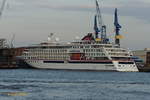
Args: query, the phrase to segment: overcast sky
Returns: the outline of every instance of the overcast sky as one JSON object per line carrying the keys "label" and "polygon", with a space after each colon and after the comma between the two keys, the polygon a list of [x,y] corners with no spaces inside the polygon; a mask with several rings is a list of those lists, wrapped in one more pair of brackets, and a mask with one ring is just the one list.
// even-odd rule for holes
{"label": "overcast sky", "polygon": [[[8,39],[8,43],[15,33],[15,40],[14,42],[15,46],[22,46],[34,44],[42,42],[47,40],[47,36],[52,32],[55,33],[55,37],[59,37],[61,41],[71,41],[75,40],[75,36],[82,37],[89,32],[93,32],[93,23],[95,11],[95,0],[6,0],[6,5],[1,18],[0,19],[0,37]],[[114,33],[113,19],[114,9],[118,8],[119,17],[119,21],[122,27],[121,31],[120,33],[125,37],[121,41],[121,46],[132,49],[142,49],[150,47],[149,42],[150,44],[150,15],[149,11],[150,7],[150,0],[98,0],[100,4],[102,12],[103,20],[107,27],[107,32],[109,37],[113,39]],[[0,4],[3,2],[0,0]]]}

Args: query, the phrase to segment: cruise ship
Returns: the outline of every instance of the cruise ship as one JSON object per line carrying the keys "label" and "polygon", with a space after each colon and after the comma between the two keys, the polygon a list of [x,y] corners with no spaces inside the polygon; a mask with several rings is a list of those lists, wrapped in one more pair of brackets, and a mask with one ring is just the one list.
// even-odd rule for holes
{"label": "cruise ship", "polygon": [[112,71],[131,72],[137,72],[138,70],[136,65],[132,58],[131,54],[129,50],[121,47],[120,44],[120,40],[121,34],[120,36],[119,31],[121,27],[118,22],[117,11],[117,9],[115,9],[114,23],[116,34],[115,39],[115,43],[111,42],[110,41],[107,37],[106,32],[106,27],[102,22],[102,17],[100,11],[99,5],[97,1],[97,0],[96,1],[96,14],[94,18],[94,33],[89,33],[84,37],[80,40],[72,42],[67,43],[63,43],[56,40],[57,41],[52,41],[53,35],[54,34],[50,34],[50,35],[47,42],[42,43],[35,45],[30,46],[25,49],[21,57],[27,63],[34,68],[43,69],[53,69],[58,70],[56,69],[67,70],[84,70],[105,71]]}

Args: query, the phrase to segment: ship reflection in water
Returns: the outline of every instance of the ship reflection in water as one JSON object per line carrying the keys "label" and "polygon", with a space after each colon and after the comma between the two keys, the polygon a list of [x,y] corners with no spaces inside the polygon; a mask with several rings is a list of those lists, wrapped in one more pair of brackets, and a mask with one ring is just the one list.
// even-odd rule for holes
{"label": "ship reflection in water", "polygon": [[149,73],[132,73],[110,72],[106,72],[84,71],[75,71],[55,70],[51,70],[19,69],[15,69],[13,70],[0,70],[0,96],[1,100],[101,100],[139,100],[143,99],[144,100],[149,100],[150,90],[150,86],[149,88],[150,82],[150,77]]}

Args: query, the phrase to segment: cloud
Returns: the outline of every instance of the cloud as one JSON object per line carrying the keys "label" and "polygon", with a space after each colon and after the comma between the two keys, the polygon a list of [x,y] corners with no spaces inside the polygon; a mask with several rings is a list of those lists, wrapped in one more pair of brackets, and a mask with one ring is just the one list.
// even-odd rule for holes
{"label": "cloud", "polygon": [[150,23],[150,19],[149,16],[150,18],[150,13],[148,13],[150,8],[150,3],[142,2],[143,1],[139,1],[133,2],[135,1],[130,1],[130,3],[123,4],[125,5],[119,8],[121,10],[120,14],[121,12],[121,15],[126,16],[130,16],[138,18],[138,19],[148,21],[146,22]]}
{"label": "cloud", "polygon": [[[49,9],[58,10],[73,11],[95,11],[95,4],[94,3],[92,4],[77,4],[79,5],[72,4],[68,5],[62,4],[53,5],[44,3],[42,3],[35,5],[35,6],[42,9]],[[112,8],[121,7],[121,5],[113,4],[108,4],[106,5],[101,5],[103,6],[100,5],[101,8]]]}
{"label": "cloud", "polygon": [[93,11],[93,9],[94,7],[90,5],[84,5],[80,6],[72,5],[71,6],[69,5],[65,6],[67,5],[38,5],[38,7],[43,8],[51,9],[55,10],[59,10],[70,11]]}
{"label": "cloud", "polygon": [[[19,15],[22,12],[26,13],[31,12],[40,11],[38,10],[44,11],[46,8],[47,12],[49,10],[68,11],[72,11],[85,12],[95,12],[95,4],[92,0],[92,2],[86,2],[84,3],[82,2],[78,4],[79,3],[74,3],[68,4],[70,3],[65,3],[67,1],[61,0],[56,1],[50,0],[36,0],[36,2],[33,0],[19,0],[9,1],[10,0],[6,1],[9,2],[10,6],[10,9],[8,10],[12,11],[19,12]],[[150,17],[149,19],[150,13],[148,13],[150,8],[150,1],[148,0],[127,0],[123,1],[117,0],[115,2],[110,0],[111,1],[104,1],[99,3],[103,14],[108,14],[112,15],[114,11],[114,8],[118,8],[119,10],[119,14],[123,16],[128,16],[135,17],[141,20],[143,20],[149,23],[150,23]],[[71,2],[73,0],[69,1]],[[78,0],[76,1],[79,2]],[[64,3],[62,3],[63,1]]]}
{"label": "cloud", "polygon": [[[108,4],[100,4],[100,6],[102,10],[103,13],[111,14],[112,15],[114,11],[114,8],[118,8],[120,11],[119,13],[123,16],[130,16],[135,17],[142,20],[148,21],[150,24],[150,17],[149,19],[150,14],[148,13],[150,8],[150,2],[147,0],[141,1],[143,0],[134,0],[130,1],[129,0],[125,1],[119,2],[112,3],[114,2],[105,2]],[[76,11],[83,12],[81,11],[93,12],[95,11],[95,7],[94,3],[92,4],[82,4],[82,3],[78,5],[74,4],[67,5],[65,4],[58,4],[56,5],[52,4],[54,5],[47,3],[36,3],[34,6],[35,8],[42,9],[59,10],[60,11]]]}

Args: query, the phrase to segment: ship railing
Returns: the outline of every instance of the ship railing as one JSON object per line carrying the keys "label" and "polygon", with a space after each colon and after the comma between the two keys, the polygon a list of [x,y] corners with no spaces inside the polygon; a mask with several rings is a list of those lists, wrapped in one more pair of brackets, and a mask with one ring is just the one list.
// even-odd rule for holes
{"label": "ship railing", "polygon": [[[103,43],[99,41],[89,40],[91,41],[87,40],[80,40],[80,41],[70,42],[73,43],[77,44],[75,43],[82,44],[104,44],[104,43]],[[108,45],[113,43],[106,43],[105,42],[105,45],[109,44]]]}
{"label": "ship railing", "polygon": [[110,61],[111,60],[113,59],[111,57],[105,48],[103,46],[103,51]]}

